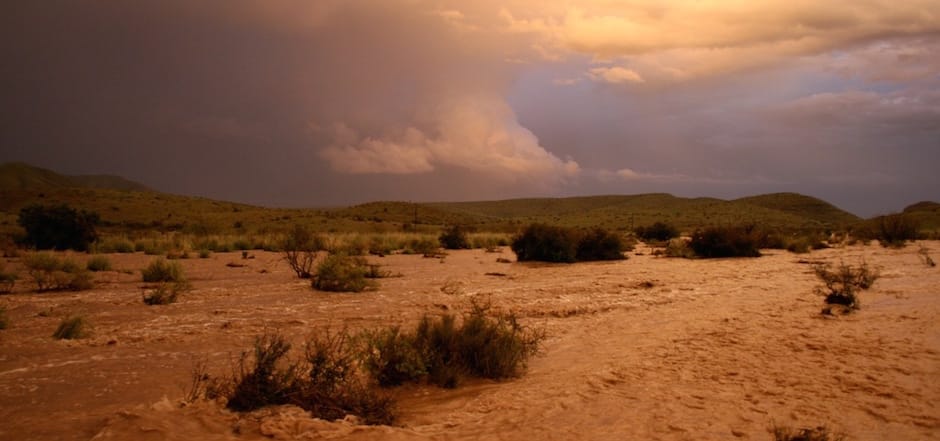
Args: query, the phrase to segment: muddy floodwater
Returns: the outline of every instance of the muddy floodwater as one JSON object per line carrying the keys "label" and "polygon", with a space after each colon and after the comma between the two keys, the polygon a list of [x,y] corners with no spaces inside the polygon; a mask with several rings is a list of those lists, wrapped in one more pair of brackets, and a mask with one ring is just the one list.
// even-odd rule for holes
{"label": "muddy floodwater", "polygon": [[[940,268],[924,265],[914,244],[900,250],[858,245],[797,254],[773,250],[753,259],[684,260],[655,257],[642,244],[624,261],[560,265],[517,263],[512,252],[456,251],[442,259],[405,255],[368,258],[399,277],[381,279],[379,290],[356,294],[319,293],[293,274],[277,253],[251,252],[253,259],[243,259],[240,253],[213,254],[210,258],[180,260],[194,288],[173,305],[144,305],[139,271],[155,257],[142,255],[110,255],[115,271],[97,273],[95,290],[34,294],[24,271],[14,293],[0,296],[11,325],[0,333],[0,440],[253,440],[257,439],[450,440],[768,440],[770,424],[804,427],[824,425],[846,434],[849,440],[940,440]],[[525,325],[544,328],[548,337],[522,377],[502,382],[474,380],[455,390],[413,385],[394,390],[400,417],[396,426],[361,426],[352,418],[331,423],[313,418],[297,407],[281,406],[244,414],[232,413],[216,402],[182,403],[193,365],[203,359],[214,373],[230,373],[234,359],[263,332],[275,329],[299,345],[317,329],[356,330],[396,324],[411,325],[424,315],[464,311],[474,296],[486,297],[500,310],[515,312]],[[861,293],[861,309],[847,316],[823,317],[812,262],[859,264],[864,261],[881,272],[872,289]],[[93,327],[90,338],[58,341],[51,337],[62,317],[81,313]],[[940,242],[920,242],[940,261]],[[14,259],[6,269],[20,268]]]}

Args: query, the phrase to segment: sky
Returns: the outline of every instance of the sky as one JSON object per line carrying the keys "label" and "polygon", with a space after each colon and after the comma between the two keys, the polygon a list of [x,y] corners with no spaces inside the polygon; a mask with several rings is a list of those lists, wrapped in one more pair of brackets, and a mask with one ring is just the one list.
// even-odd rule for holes
{"label": "sky", "polygon": [[117,174],[162,191],[271,206],[312,207],[347,205],[377,200],[450,201],[664,192],[679,196],[732,198],[782,191],[810,194],[863,217],[892,212],[921,200],[940,200],[940,0],[862,0],[842,3],[810,0],[719,1],[585,0],[540,1],[446,0],[45,0],[10,2],[0,16],[0,162],[21,161],[69,174]]}

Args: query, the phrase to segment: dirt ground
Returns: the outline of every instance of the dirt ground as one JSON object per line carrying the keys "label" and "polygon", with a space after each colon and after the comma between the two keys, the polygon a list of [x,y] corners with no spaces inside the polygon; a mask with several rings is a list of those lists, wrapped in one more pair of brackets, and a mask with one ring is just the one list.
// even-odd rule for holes
{"label": "dirt ground", "polygon": [[[154,258],[146,255],[110,255],[116,271],[96,273],[97,288],[85,292],[33,293],[24,272],[14,293],[0,296],[11,326],[0,332],[0,440],[90,440],[388,439],[621,440],[768,440],[770,424],[804,427],[823,425],[845,433],[850,440],[940,440],[940,269],[920,262],[915,244],[899,250],[870,246],[836,248],[799,255],[773,250],[756,259],[683,260],[655,257],[642,245],[624,261],[565,265],[501,263],[496,258],[515,260],[512,252],[457,251],[441,259],[404,255],[369,258],[400,277],[381,279],[379,290],[357,294],[318,293],[293,274],[276,253],[252,252],[254,259],[243,259],[240,253],[216,254],[209,258],[180,260],[194,287],[178,303],[164,306],[144,305],[139,271]],[[362,329],[394,324],[412,324],[425,314],[465,311],[472,296],[487,296],[497,308],[515,311],[526,325],[542,327],[549,337],[522,377],[504,382],[474,381],[454,391],[415,385],[395,390],[401,417],[397,427],[357,425],[353,418],[332,423],[314,419],[298,408],[285,406],[239,415],[211,402],[181,405],[194,363],[205,359],[213,372],[226,373],[239,353],[265,330],[278,330],[299,344],[317,329]],[[861,294],[862,309],[844,317],[824,317],[811,262],[858,264],[864,260],[882,273],[872,289]],[[70,314],[83,314],[94,328],[89,338],[64,342],[50,337],[61,319]],[[940,242],[920,242],[938,259]]]}

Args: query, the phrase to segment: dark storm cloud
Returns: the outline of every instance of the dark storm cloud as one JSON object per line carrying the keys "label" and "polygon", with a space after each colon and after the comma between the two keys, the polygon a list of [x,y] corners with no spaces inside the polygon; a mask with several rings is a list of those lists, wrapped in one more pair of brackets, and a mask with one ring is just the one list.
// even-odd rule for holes
{"label": "dark storm cloud", "polygon": [[319,1],[269,0],[126,2],[122,1],[48,1],[9,4],[0,19],[0,82],[5,103],[0,109],[0,161],[21,160],[69,173],[117,173],[163,190],[272,205],[342,204],[376,199],[443,200],[661,191],[691,196],[732,197],[771,191],[801,191],[863,214],[895,210],[920,199],[936,199],[940,103],[940,8],[935,1],[869,2],[846,5],[796,1],[725,3],[584,0],[550,3],[528,1]]}

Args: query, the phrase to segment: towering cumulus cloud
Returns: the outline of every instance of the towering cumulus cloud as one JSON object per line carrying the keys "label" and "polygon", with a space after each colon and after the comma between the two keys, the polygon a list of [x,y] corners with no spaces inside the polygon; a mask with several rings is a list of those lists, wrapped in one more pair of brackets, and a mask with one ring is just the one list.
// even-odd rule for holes
{"label": "towering cumulus cloud", "polygon": [[429,172],[442,165],[457,167],[477,172],[482,176],[514,181],[563,179],[577,175],[580,166],[574,161],[562,161],[539,145],[537,137],[519,124],[514,113],[503,100],[497,97],[468,97],[454,102],[438,103],[425,131],[412,126],[374,136],[363,136],[343,124],[336,126],[334,143],[322,151],[322,156],[329,160],[335,170],[350,173],[379,173],[402,174]]}

